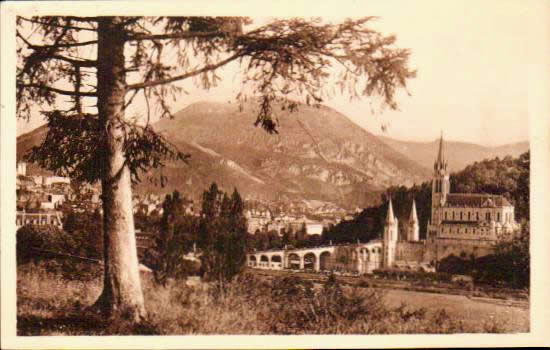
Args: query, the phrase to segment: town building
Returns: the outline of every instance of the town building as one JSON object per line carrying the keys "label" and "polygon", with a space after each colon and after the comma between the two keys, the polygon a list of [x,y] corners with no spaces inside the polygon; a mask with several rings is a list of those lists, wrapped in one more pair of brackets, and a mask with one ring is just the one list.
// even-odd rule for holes
{"label": "town building", "polygon": [[16,216],[16,228],[18,229],[23,226],[27,225],[44,226],[54,226],[60,228],[62,227],[62,219],[60,211],[39,211],[33,212],[17,211]]}
{"label": "town building", "polygon": [[17,162],[16,167],[16,175],[19,176],[26,176],[27,170],[27,164],[24,162]]}

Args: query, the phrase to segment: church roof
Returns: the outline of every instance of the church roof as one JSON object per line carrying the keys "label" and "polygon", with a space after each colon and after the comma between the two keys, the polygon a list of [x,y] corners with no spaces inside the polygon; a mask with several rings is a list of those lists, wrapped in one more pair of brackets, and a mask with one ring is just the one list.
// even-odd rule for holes
{"label": "church roof", "polygon": [[457,193],[452,193],[447,195],[446,204],[451,207],[498,207],[511,206],[510,202],[504,197],[500,195],[479,194]]}

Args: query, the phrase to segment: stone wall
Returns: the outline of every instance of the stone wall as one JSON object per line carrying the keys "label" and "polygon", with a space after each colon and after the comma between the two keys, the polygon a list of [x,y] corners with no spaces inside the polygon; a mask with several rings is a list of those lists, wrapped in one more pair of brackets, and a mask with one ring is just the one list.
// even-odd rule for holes
{"label": "stone wall", "polygon": [[478,257],[492,254],[494,251],[494,245],[490,242],[485,242],[478,240],[464,240],[442,239],[414,242],[398,242],[396,249],[396,261],[400,261],[422,263],[427,263],[441,260],[451,255],[467,257],[473,256]]}

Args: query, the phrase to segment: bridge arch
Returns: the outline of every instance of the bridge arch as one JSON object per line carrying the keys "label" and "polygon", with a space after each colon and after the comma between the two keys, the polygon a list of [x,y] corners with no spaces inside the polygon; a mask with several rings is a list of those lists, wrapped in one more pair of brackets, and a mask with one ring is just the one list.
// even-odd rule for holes
{"label": "bridge arch", "polygon": [[317,267],[317,257],[313,252],[309,252],[305,254],[303,258],[304,260],[304,269],[306,269],[317,270],[316,265]]}
{"label": "bridge arch", "polygon": [[319,256],[319,262],[320,270],[327,271],[331,269],[332,269],[332,257],[333,259],[331,252],[327,251],[323,251]]}
{"label": "bridge arch", "polygon": [[271,268],[276,269],[282,269],[283,267],[283,260],[281,255],[279,254],[273,254],[271,257],[270,266]]}
{"label": "bridge arch", "polygon": [[269,266],[269,259],[267,255],[263,255],[263,253],[260,258],[259,265],[261,267],[268,268]]}
{"label": "bridge arch", "polygon": [[301,257],[298,254],[294,253],[289,253],[287,259],[287,267],[291,269],[299,269],[302,267],[303,261]]}

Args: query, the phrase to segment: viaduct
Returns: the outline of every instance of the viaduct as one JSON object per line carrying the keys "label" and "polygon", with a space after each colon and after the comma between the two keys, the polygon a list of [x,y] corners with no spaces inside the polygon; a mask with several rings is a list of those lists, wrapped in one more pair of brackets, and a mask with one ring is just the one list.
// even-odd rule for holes
{"label": "viaduct", "polygon": [[336,269],[351,271],[361,274],[370,272],[381,267],[383,258],[382,243],[379,239],[365,243],[360,243],[356,244],[323,246],[310,248],[273,250],[255,252],[247,254],[247,266],[253,268],[276,270],[290,269],[301,270],[326,271]]}

